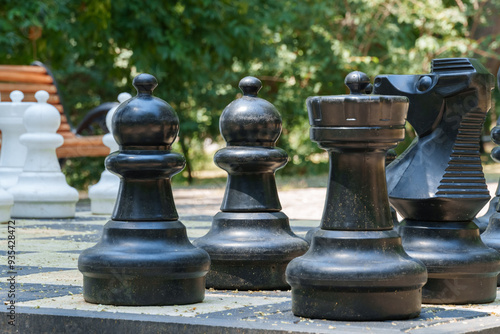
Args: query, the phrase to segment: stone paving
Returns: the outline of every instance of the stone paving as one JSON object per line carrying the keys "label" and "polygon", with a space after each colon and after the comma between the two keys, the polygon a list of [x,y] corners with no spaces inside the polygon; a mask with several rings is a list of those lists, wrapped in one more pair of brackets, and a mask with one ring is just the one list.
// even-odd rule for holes
{"label": "stone paving", "polygon": [[[10,277],[7,261],[7,224],[0,225],[0,297],[4,305],[0,305],[0,333],[153,333],[160,332],[183,333],[393,333],[500,333],[500,298],[493,303],[480,305],[424,305],[419,318],[403,321],[359,322],[345,322],[295,317],[291,312],[290,291],[237,291],[207,290],[205,302],[191,305],[154,307],[119,307],[86,303],[82,296],[82,277],[77,268],[77,259],[82,250],[92,246],[100,239],[102,227],[110,217],[90,215],[88,200],[79,202],[79,212],[74,219],[45,220],[41,219],[16,219],[16,270],[15,326],[8,325]],[[180,218],[187,227],[189,237],[193,240],[205,234],[211,225],[211,218],[219,209],[224,189],[178,189],[173,191]],[[292,229],[299,235],[304,236],[309,229],[318,225],[322,214],[326,188],[302,188],[279,191],[284,212],[291,218]],[[491,182],[488,187],[494,192],[497,183]]]}

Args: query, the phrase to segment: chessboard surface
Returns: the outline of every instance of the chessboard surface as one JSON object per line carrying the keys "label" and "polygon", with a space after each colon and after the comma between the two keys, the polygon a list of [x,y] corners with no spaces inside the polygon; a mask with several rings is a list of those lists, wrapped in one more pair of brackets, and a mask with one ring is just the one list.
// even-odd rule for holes
{"label": "chessboard surface", "polygon": [[[103,227],[110,217],[92,215],[88,210],[88,202],[81,202],[75,219],[15,219],[15,264],[11,269],[8,263],[8,224],[0,224],[0,294],[3,304],[0,308],[1,314],[0,333],[153,333],[160,332],[183,333],[330,333],[334,332],[369,333],[444,333],[493,332],[500,331],[500,298],[491,304],[451,306],[447,305],[424,305],[419,318],[403,321],[357,322],[330,321],[297,317],[291,313],[291,291],[255,291],[207,290],[205,300],[200,304],[154,307],[131,307],[89,304],[85,302],[82,295],[83,277],[76,267],[79,254],[99,241]],[[210,227],[212,216],[217,210],[223,190],[208,195],[202,194],[190,207],[187,203],[193,203],[193,198],[183,193],[177,193],[176,201],[181,220],[187,227],[189,238],[193,240],[205,234]],[[305,215],[315,219],[291,219],[290,223],[295,233],[302,237],[310,228],[318,226],[319,209],[323,203],[324,189],[314,195],[306,190],[284,194],[296,199],[305,197],[304,201],[315,201],[321,203],[316,209],[305,203],[303,209],[291,215],[297,217]],[[15,275],[15,326],[8,325],[9,305],[8,293],[11,286],[8,279]]]}

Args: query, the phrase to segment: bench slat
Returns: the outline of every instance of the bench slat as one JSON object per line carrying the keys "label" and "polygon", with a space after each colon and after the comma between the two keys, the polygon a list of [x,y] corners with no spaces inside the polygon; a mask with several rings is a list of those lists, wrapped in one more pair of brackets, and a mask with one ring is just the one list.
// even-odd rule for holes
{"label": "bench slat", "polygon": [[26,65],[0,65],[0,71],[19,71],[29,73],[47,73],[46,69],[40,66]]}
{"label": "bench slat", "polygon": [[51,94],[53,94],[57,93],[57,89],[56,86],[47,84],[28,84],[24,83],[20,84],[10,83],[0,83],[0,90],[1,91],[3,96],[3,92],[8,92],[6,96],[7,96],[14,90],[19,90],[23,92],[24,93],[35,93],[40,90],[44,90]]}
{"label": "bench slat", "polygon": [[58,132],[69,131],[71,131],[71,129],[68,123],[61,123],[60,128],[59,126]]}
{"label": "bench slat", "polygon": [[75,138],[75,134],[73,132],[69,131],[59,131],[61,132],[56,132],[61,135],[62,135],[65,141],[68,139],[72,139]]}
{"label": "bench slat", "polygon": [[46,84],[52,84],[53,82],[52,77],[46,74],[34,73],[23,72],[11,71],[0,71],[0,81],[9,82],[23,83]]}
{"label": "bench slat", "polygon": [[74,138],[66,140],[65,141],[64,145],[67,146],[81,146],[88,145],[93,146],[98,145],[102,145],[102,135],[94,135],[86,136],[74,135]]}
{"label": "bench slat", "polygon": [[89,157],[106,156],[110,153],[110,149],[102,144],[102,136],[75,136],[72,138],[65,139],[64,145],[56,149],[56,152],[59,158],[82,157]]}
{"label": "bench slat", "polygon": [[109,148],[102,146],[84,146],[76,148],[77,147],[67,147],[63,146],[55,150],[56,151],[58,158],[62,158],[85,157],[101,157],[109,155]]}

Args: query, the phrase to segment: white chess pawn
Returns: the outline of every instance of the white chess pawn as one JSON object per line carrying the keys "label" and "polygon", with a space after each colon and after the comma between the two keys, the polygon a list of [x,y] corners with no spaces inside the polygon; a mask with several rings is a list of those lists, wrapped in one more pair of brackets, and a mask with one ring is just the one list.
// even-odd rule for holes
{"label": "white chess pawn", "polygon": [[[119,177],[111,173],[106,168],[102,173],[98,183],[90,187],[88,193],[91,203],[91,212],[94,214],[112,214],[115,204],[120,184],[120,180]],[[106,118],[106,124],[110,132],[103,137],[103,141],[104,145],[110,148],[110,153],[117,151],[119,147],[112,134],[113,133],[112,126],[112,118],[118,106],[109,109]],[[122,103],[133,97],[128,93],[120,93],[117,98],[120,103]]]}
{"label": "white chess pawn", "polygon": [[34,102],[22,102],[24,95],[21,91],[16,90],[10,93],[10,98],[13,102],[6,102],[0,103],[0,130],[2,133],[2,148],[0,154],[0,175],[1,185],[6,189],[11,187],[16,184],[19,174],[22,172],[26,157],[27,151],[26,146],[22,145],[19,140],[20,136],[26,132],[23,120],[24,114],[27,108],[35,104]]}
{"label": "white chess pawn", "polygon": [[63,136],[56,133],[60,123],[60,115],[57,109],[51,105],[46,103],[50,95],[45,91],[38,91],[35,95],[37,102],[25,111],[24,122],[27,132],[21,136],[20,142],[27,147],[27,155],[23,170],[19,176],[17,184],[7,190],[14,198],[14,205],[12,209],[12,216],[22,218],[65,218],[74,217],[76,204],[79,197],[77,191],[66,183],[65,177],[61,170],[55,150],[64,143]]}

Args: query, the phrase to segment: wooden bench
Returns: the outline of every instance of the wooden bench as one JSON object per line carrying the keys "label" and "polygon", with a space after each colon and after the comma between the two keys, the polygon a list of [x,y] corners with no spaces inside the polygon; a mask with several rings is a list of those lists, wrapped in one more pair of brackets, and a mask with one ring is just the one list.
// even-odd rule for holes
{"label": "wooden bench", "polygon": [[68,115],[64,109],[56,82],[50,71],[46,66],[39,62],[36,62],[31,65],[0,65],[0,92],[2,101],[10,101],[10,93],[14,90],[21,90],[24,94],[23,102],[35,102],[34,93],[40,90],[46,90],[50,95],[48,102],[58,109],[61,114],[61,124],[57,132],[64,137],[64,144],[56,150],[59,159],[75,157],[88,157],[107,156],[109,153],[109,148],[102,143],[102,139],[103,135],[94,135],[82,136],[81,134],[90,128],[92,123],[98,123],[106,132],[105,121],[105,117],[110,108],[118,104],[114,102],[105,103],[89,111],[81,123],[74,129],[68,121]]}

